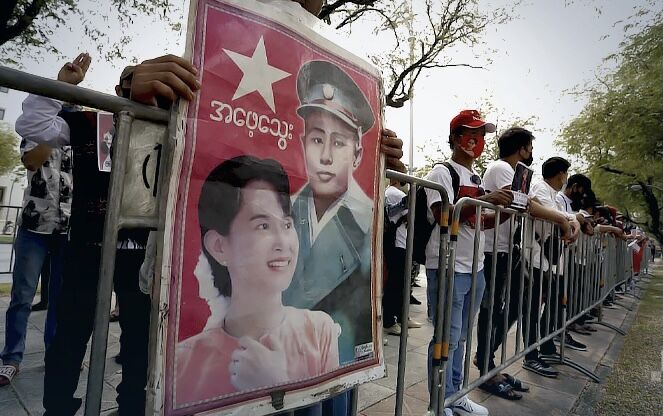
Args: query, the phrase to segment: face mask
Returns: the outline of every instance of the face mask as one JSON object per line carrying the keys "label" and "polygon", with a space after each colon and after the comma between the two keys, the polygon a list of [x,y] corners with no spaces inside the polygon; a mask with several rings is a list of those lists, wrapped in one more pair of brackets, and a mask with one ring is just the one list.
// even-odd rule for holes
{"label": "face mask", "polygon": [[482,153],[484,149],[485,143],[485,138],[480,136],[476,137],[466,136],[461,136],[460,141],[460,147],[467,153],[475,159],[479,157]]}
{"label": "face mask", "polygon": [[523,163],[527,166],[531,166],[533,162],[533,153],[531,153],[529,157],[526,159],[522,160],[522,164]]}

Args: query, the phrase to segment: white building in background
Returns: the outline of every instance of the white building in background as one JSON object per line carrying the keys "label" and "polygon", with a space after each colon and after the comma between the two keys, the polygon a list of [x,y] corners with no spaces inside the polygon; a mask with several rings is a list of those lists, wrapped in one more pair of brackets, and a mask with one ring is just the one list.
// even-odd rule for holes
{"label": "white building in background", "polygon": [[[0,235],[7,231],[7,222],[10,221],[14,224],[19,211],[15,209],[6,209],[7,206],[21,207],[24,190],[27,184],[24,176],[18,177],[11,173],[6,175],[0,176]],[[27,94],[21,92],[0,87],[0,123],[6,123],[13,129],[16,120],[21,113],[22,109],[21,105]]]}

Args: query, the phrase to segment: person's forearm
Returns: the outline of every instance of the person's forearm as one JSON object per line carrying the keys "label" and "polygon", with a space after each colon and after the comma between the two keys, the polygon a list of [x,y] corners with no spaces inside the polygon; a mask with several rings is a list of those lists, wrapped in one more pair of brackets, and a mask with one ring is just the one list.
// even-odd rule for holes
{"label": "person's forearm", "polygon": [[529,212],[532,216],[536,218],[543,219],[553,222],[557,224],[562,224],[569,221],[568,217],[563,213],[555,209],[549,208],[542,205],[534,199],[530,199],[529,204]]}
{"label": "person's forearm", "polygon": [[50,156],[53,150],[50,146],[43,144],[39,144],[34,148],[23,155],[22,162],[27,170],[34,171],[41,167],[44,163]]}
{"label": "person's forearm", "polygon": [[66,122],[57,115],[62,110],[62,103],[57,100],[31,94],[23,101],[23,112],[16,122],[15,128],[17,133],[23,138],[36,143],[49,145],[51,147],[55,148],[70,144],[70,129]]}

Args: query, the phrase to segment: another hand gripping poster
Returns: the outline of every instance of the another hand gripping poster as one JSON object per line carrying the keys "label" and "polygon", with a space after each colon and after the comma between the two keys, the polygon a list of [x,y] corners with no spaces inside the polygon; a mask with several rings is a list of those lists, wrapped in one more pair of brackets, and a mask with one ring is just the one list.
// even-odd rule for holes
{"label": "another hand gripping poster", "polygon": [[164,370],[165,391],[161,401],[166,415],[178,415],[212,411],[216,413],[269,414],[277,410],[272,403],[273,392],[285,393],[283,410],[319,401],[328,392],[341,390],[384,375],[377,316],[378,242],[378,209],[380,184],[379,141],[382,118],[380,73],[367,62],[347,52],[309,28],[301,19],[311,19],[296,2],[275,2],[199,0],[192,6],[189,48],[194,65],[199,69],[200,91],[188,106],[171,191],[171,217],[164,268],[170,275]]}

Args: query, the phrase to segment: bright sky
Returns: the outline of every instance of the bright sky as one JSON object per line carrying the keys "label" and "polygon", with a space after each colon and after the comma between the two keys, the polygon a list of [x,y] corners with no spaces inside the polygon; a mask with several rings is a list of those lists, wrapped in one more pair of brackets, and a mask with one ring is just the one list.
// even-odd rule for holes
{"label": "bright sky", "polygon": [[[593,78],[604,57],[616,51],[623,37],[622,26],[614,23],[631,15],[635,6],[645,1],[578,1],[566,6],[563,1],[531,0],[517,9],[518,18],[504,25],[491,28],[484,35],[488,48],[497,50],[491,57],[493,62],[484,69],[454,68],[432,70],[420,78],[415,88],[414,119],[415,167],[424,163],[424,151],[417,148],[432,140],[447,141],[449,120],[461,109],[474,108],[489,99],[498,113],[485,115],[492,122],[507,122],[496,118],[526,118],[537,115],[539,121],[533,129],[537,138],[535,145],[535,163],[560,153],[553,148],[553,141],[562,126],[580,112],[584,102],[578,102],[564,91]],[[141,61],[167,52],[181,54],[183,50],[183,36],[146,19],[137,23],[135,33],[123,33],[136,39],[132,45],[133,54]],[[112,65],[98,59],[93,62],[83,86],[111,93],[121,70],[128,62],[116,62]],[[76,23],[67,31],[58,31],[54,44],[68,56],[75,57],[79,51],[88,50],[94,55],[94,51],[86,40],[80,23]],[[386,125],[406,141],[406,162],[409,137],[409,107],[407,103],[402,109],[386,109]],[[47,55],[42,63],[25,63],[25,71],[54,78],[62,62]],[[456,62],[478,64],[470,50],[462,48],[453,52]],[[19,114],[21,97],[14,93],[10,103],[6,104],[9,122]],[[361,28],[356,28],[351,35],[364,44]],[[506,0],[494,0],[490,3],[506,3]],[[487,1],[481,0],[482,7],[488,7]],[[421,0],[414,0],[414,9]],[[188,9],[188,0],[182,8]],[[383,43],[377,50],[385,49]]]}

